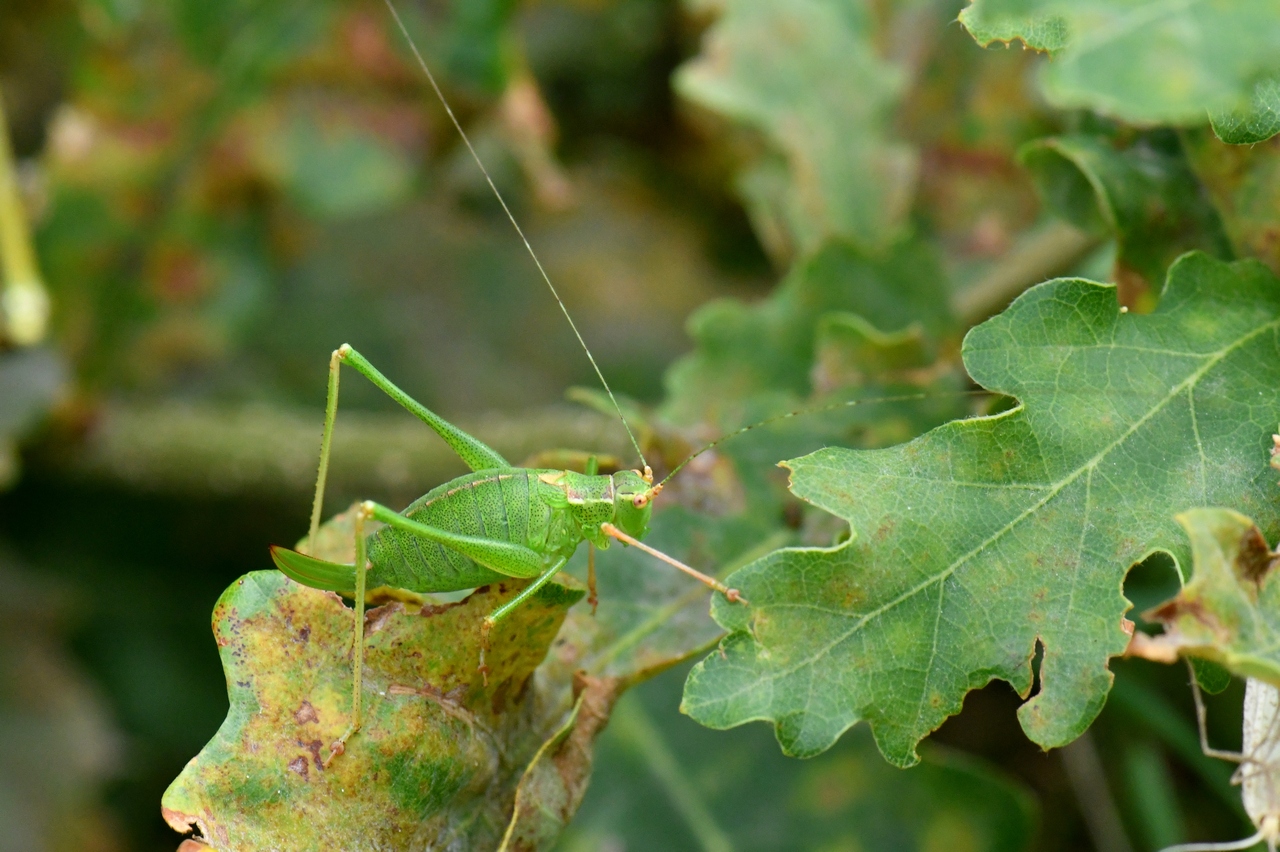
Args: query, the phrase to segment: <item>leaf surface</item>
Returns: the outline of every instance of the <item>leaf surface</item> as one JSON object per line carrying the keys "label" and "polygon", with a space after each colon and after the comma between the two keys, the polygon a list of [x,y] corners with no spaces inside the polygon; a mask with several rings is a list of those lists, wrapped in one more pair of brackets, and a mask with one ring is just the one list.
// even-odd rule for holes
{"label": "leaf surface", "polygon": [[1269,0],[1195,0],[1173,3],[1162,0],[976,0],[961,12],[960,20],[980,44],[1017,39],[1054,55],[1042,70],[1041,85],[1048,99],[1060,108],[1086,108],[1136,124],[1204,124],[1207,109],[1217,112],[1248,109],[1257,78],[1280,71],[1280,7]]}
{"label": "leaf surface", "polygon": [[1269,139],[1280,132],[1280,76],[1263,78],[1256,83],[1248,106],[1242,109],[1222,111],[1211,114],[1213,131],[1223,142],[1234,145],[1252,145]]}
{"label": "leaf surface", "polygon": [[1175,136],[1167,132],[1147,134],[1125,146],[1100,135],[1077,135],[1043,138],[1024,146],[1018,154],[1033,176],[1048,208],[1084,230],[1108,234],[1116,240],[1121,273],[1136,274],[1154,291],[1163,282],[1169,265],[1184,252],[1198,248],[1222,257],[1230,257],[1231,251],[1214,208],[1204,196]]}
{"label": "leaf surface", "polygon": [[1175,264],[1156,313],[1144,316],[1120,313],[1112,287],[1074,278],[1048,282],[1025,293],[1004,313],[969,332],[964,345],[965,364],[976,382],[1022,402],[1000,415],[952,422],[902,446],[881,450],[826,449],[788,463],[794,494],[849,521],[854,538],[837,548],[782,550],[736,572],[729,580],[753,603],[749,609],[713,603],[713,616],[732,634],[689,675],[683,707],[693,718],[715,728],[768,719],[787,754],[816,755],[859,719],[870,722],[880,749],[895,765],[912,765],[917,742],[960,708],[965,692],[1000,677],[1028,696],[1037,644],[1043,648],[1038,692],[1018,713],[1029,738],[1048,748],[1078,737],[1100,710],[1112,681],[1106,660],[1124,650],[1128,638],[1121,584],[1130,564],[1159,549],[1186,564],[1186,546],[1172,515],[1193,504],[1224,503],[1252,512],[1272,535],[1280,530],[1273,475],[1265,462],[1280,403],[1280,281],[1258,263],[1227,264],[1193,253]]}
{"label": "leaf surface", "polygon": [[580,812],[558,847],[561,852],[598,852],[603,849],[725,849],[743,852],[866,850],[1020,852],[1029,848],[1036,833],[1037,811],[1034,795],[1024,785],[978,758],[938,747],[925,748],[921,765],[905,773],[883,762],[866,730],[843,739],[833,750],[811,761],[795,761],[780,754],[768,731],[753,726],[729,732],[711,731],[669,710],[678,700],[684,672],[674,670],[629,692],[619,703],[597,746],[597,772]]}
{"label": "leaf surface", "polygon": [[1220,215],[1223,227],[1237,256],[1258,258],[1274,270],[1280,273],[1280,181],[1280,137],[1251,145],[1229,145],[1218,141],[1208,130],[1185,131],[1183,138],[1190,164]]}
{"label": "leaf surface", "polygon": [[[226,591],[214,611],[214,626],[228,678],[231,708],[223,727],[164,794],[165,817],[180,832],[195,824],[218,849],[415,848],[414,843],[458,841],[468,848],[548,849],[576,810],[591,778],[593,742],[607,723],[614,701],[625,689],[711,645],[723,631],[707,614],[707,590],[644,554],[617,546],[598,554],[600,612],[569,607],[583,596],[573,579],[552,583],[498,626],[492,638],[490,685],[477,674],[480,619],[524,587],[523,580],[482,588],[458,603],[440,605],[421,595],[378,589],[373,598],[388,605],[370,612],[366,624],[365,725],[328,769],[320,762],[349,722],[352,612],[336,596],[297,585],[277,572],[251,572]],[[672,506],[655,516],[651,543],[712,572],[732,565],[739,548],[764,552],[782,544],[758,521],[713,518]],[[316,553],[329,560],[350,562],[354,556],[352,514],[344,511],[321,526]],[[293,823],[297,809],[311,817],[300,834]],[[571,565],[572,572],[584,572],[584,547]]]}
{"label": "leaf surface", "polygon": [[716,5],[721,15],[704,36],[702,54],[676,72],[675,87],[686,98],[762,133],[772,147],[772,154],[759,157],[739,181],[755,221],[766,236],[781,229],[801,256],[814,250],[830,237],[845,238],[865,248],[885,247],[902,233],[911,201],[917,168],[916,156],[909,147],[893,140],[889,130],[891,111],[907,82],[900,69],[878,57],[874,43],[876,25],[869,10],[859,5],[802,0],[781,4],[764,0],[732,0]]}
{"label": "leaf surface", "polygon": [[517,778],[550,729],[530,697],[533,673],[558,631],[566,610],[581,594],[552,583],[494,630],[488,686],[477,671],[481,618],[523,587],[515,582],[482,589],[462,603],[416,611],[396,603],[370,613],[365,648],[365,721],[328,769],[321,762],[350,720],[352,612],[335,595],[303,587],[272,571],[247,574],[230,587],[214,609],[214,628],[227,677],[231,709],[218,733],[166,791],[162,804],[167,822],[181,832],[196,824],[207,841],[221,849],[412,849],[458,841],[468,848],[495,847],[503,832]]}
{"label": "leaf surface", "polygon": [[925,335],[938,336],[951,322],[945,275],[932,249],[910,240],[879,257],[872,257],[847,243],[830,243],[813,257],[796,265],[771,296],[754,306],[728,298],[709,303],[692,315],[688,328],[698,347],[669,370],[666,380],[669,392],[663,414],[678,423],[713,422],[725,428],[747,422],[739,417],[744,401],[761,394],[784,394],[794,399],[809,395],[820,318],[829,313],[856,314],[874,331],[892,334],[916,326]]}

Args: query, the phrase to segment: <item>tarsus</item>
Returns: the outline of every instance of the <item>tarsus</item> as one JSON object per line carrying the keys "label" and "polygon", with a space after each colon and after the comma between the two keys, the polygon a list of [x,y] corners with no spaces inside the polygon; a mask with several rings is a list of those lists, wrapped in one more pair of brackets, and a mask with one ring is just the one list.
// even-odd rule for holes
{"label": "tarsus", "polygon": [[522,241],[543,279],[559,306],[617,412],[631,442],[640,458],[641,465],[648,467],[645,457],[625,416],[607,381],[559,294],[525,234],[479,156],[470,139],[452,110],[445,96],[392,1],[384,0],[386,6],[453,125],[459,134],[512,225]]}

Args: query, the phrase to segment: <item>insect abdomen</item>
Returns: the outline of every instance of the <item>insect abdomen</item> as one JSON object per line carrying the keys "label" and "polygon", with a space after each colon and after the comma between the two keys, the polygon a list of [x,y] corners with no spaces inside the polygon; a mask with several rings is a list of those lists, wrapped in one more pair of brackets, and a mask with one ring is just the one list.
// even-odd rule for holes
{"label": "insect abdomen", "polygon": [[[542,553],[551,519],[551,509],[533,495],[530,478],[538,472],[518,468],[482,471],[462,476],[430,491],[401,512],[408,518],[432,527],[471,536],[520,543]],[[368,537],[369,568],[368,583],[371,588],[385,586],[421,592],[438,592],[470,588],[501,580],[506,576],[482,566],[454,550],[400,530],[384,528]]]}

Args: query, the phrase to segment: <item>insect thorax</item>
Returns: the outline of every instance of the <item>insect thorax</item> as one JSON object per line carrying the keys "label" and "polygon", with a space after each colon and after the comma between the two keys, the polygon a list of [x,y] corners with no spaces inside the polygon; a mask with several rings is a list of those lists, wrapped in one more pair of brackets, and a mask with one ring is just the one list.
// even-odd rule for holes
{"label": "insect thorax", "polygon": [[601,547],[607,547],[609,539],[600,532],[600,524],[613,520],[615,495],[612,477],[605,475],[591,475],[566,470],[562,471],[547,471],[539,473],[539,480],[559,491],[581,537]]}

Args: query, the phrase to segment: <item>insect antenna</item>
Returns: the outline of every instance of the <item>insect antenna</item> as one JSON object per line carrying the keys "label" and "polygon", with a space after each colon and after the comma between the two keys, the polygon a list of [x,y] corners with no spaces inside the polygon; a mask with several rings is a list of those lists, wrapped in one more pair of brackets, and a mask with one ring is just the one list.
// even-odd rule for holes
{"label": "insect antenna", "polygon": [[654,493],[658,492],[681,470],[696,458],[725,442],[752,430],[784,420],[804,415],[815,414],[862,405],[920,400],[936,398],[963,397],[986,395],[995,395],[991,391],[980,389],[973,390],[942,392],[921,392],[892,396],[847,400],[815,407],[793,410],[767,418],[724,434],[692,453],[678,464],[657,484],[649,490]]}
{"label": "insect antenna", "polygon": [[474,160],[510,222],[520,238],[547,286],[557,303],[611,401],[643,466],[647,468],[647,462],[636,438],[611,388],[548,274],[518,222],[448,102],[442,90],[398,12],[392,0],[384,0],[385,4],[442,106]]}

